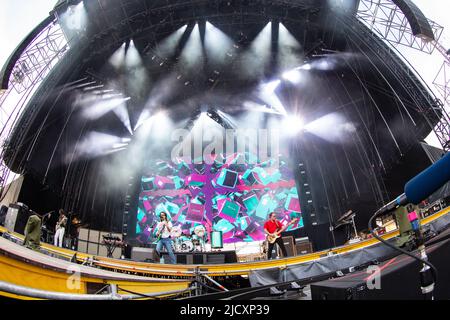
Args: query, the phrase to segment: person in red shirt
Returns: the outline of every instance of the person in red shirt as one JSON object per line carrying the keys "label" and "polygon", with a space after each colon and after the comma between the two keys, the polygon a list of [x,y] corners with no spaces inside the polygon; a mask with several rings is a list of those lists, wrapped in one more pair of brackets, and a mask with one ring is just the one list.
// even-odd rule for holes
{"label": "person in red shirt", "polygon": [[[276,216],[274,212],[273,212],[269,214],[269,218],[264,225],[265,234],[274,236],[276,235],[280,235],[282,231],[284,231],[285,227],[283,227],[281,223],[276,219]],[[268,247],[267,256],[269,260],[271,259],[272,255],[272,251],[275,244],[276,242],[280,248],[284,257],[287,257],[287,252],[283,242],[282,237],[278,237],[273,243],[268,242]]]}

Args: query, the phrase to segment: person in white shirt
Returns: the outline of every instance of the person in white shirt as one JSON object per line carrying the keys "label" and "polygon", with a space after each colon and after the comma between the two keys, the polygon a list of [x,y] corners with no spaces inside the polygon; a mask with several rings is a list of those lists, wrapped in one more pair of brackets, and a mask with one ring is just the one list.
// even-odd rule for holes
{"label": "person in white shirt", "polygon": [[67,222],[67,218],[63,209],[59,209],[59,218],[55,228],[54,245],[59,247],[63,247],[63,240],[66,226]]}
{"label": "person in white shirt", "polygon": [[159,255],[161,255],[161,251],[164,246],[169,254],[170,259],[170,263],[175,264],[176,260],[172,247],[172,241],[170,235],[172,228],[172,223],[168,220],[166,212],[160,212],[160,222],[158,222],[156,229],[157,230],[156,235],[158,239],[156,249]]}

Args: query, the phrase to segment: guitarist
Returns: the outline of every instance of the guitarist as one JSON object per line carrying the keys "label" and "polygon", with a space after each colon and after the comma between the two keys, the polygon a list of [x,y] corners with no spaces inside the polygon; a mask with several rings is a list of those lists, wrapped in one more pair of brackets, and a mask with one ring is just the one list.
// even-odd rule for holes
{"label": "guitarist", "polygon": [[157,238],[157,243],[156,250],[160,256],[161,255],[161,251],[164,246],[169,254],[170,259],[170,263],[175,264],[176,260],[172,247],[172,241],[170,236],[172,229],[172,223],[168,220],[167,213],[161,211],[160,216],[160,222],[158,223],[156,228],[157,232],[156,234]]}
{"label": "guitarist", "polygon": [[67,218],[64,210],[60,208],[59,212],[59,216],[55,229],[54,241],[54,245],[59,247],[63,247],[63,241],[65,230],[67,223],[68,219]]}
{"label": "guitarist", "polygon": [[273,237],[277,237],[275,241],[273,242],[269,241],[269,238],[268,241],[268,247],[267,256],[268,260],[270,260],[272,256],[272,251],[275,244],[276,242],[280,248],[284,257],[287,257],[287,252],[283,242],[282,237],[280,237],[281,232],[282,232],[286,229],[288,225],[287,224],[284,228],[282,225],[276,218],[276,216],[274,212],[273,212],[269,214],[269,218],[264,225],[264,230],[268,237],[272,236]]}

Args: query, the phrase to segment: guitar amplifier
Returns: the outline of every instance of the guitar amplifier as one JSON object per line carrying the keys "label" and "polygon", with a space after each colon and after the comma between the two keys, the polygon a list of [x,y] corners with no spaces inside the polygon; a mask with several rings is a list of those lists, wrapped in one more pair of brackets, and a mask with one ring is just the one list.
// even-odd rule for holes
{"label": "guitar amplifier", "polygon": [[294,243],[294,239],[293,236],[285,236],[287,237],[282,237],[283,242],[287,252],[288,257],[289,256],[296,256],[297,254],[296,247]]}
{"label": "guitar amplifier", "polygon": [[20,234],[24,234],[25,227],[27,222],[30,215],[30,210],[25,205],[17,204],[11,204],[8,209],[5,220],[5,227],[11,232],[15,232]]}
{"label": "guitar amplifier", "polygon": [[312,244],[311,243],[308,239],[304,240],[301,240],[297,239],[296,244],[296,251],[298,255],[301,255],[311,253],[313,252]]}

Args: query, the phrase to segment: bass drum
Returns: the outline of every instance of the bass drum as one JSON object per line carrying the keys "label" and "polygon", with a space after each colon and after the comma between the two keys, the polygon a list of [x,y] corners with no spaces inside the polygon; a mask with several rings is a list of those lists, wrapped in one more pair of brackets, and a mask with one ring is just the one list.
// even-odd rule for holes
{"label": "bass drum", "polygon": [[194,246],[191,240],[186,240],[181,242],[180,242],[178,246],[178,251],[181,252],[192,252],[194,250]]}

